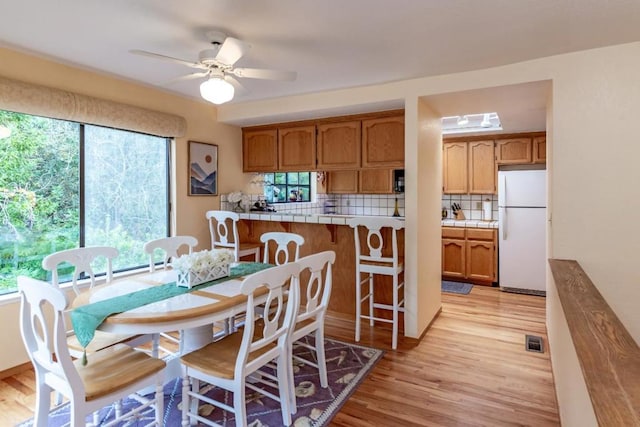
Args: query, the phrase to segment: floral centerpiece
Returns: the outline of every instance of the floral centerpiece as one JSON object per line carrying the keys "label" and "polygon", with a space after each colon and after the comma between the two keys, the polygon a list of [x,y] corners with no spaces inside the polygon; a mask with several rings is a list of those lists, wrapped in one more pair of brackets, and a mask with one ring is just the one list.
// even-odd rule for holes
{"label": "floral centerpiece", "polygon": [[245,195],[244,193],[240,191],[232,192],[227,196],[228,203],[234,203],[237,205],[232,209],[236,212],[244,212],[245,210],[242,205],[247,205],[249,202],[249,196]]}
{"label": "floral centerpiece", "polygon": [[205,250],[186,255],[183,255],[173,260],[171,264],[173,268],[177,271],[177,285],[190,288],[197,285],[220,278],[225,277],[229,275],[230,265],[235,259],[234,252],[226,249],[215,249],[211,250]]}

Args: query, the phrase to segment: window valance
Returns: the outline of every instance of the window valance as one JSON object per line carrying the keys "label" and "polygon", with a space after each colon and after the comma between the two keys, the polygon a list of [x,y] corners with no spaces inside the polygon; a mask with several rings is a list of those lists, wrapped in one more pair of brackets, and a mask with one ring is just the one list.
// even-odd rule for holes
{"label": "window valance", "polygon": [[0,109],[52,118],[116,128],[166,137],[180,137],[186,134],[186,121],[184,117],[84,95],[62,90],[0,77]]}

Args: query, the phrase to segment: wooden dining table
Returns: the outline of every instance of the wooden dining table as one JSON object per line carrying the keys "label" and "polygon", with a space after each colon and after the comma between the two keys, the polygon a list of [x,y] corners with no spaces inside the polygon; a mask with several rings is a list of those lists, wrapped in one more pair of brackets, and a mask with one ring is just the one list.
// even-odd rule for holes
{"label": "wooden dining table", "polygon": [[[125,335],[152,334],[182,330],[183,352],[189,352],[202,347],[214,340],[213,323],[225,320],[246,311],[247,296],[241,293],[241,284],[244,278],[241,276],[222,281],[213,285],[171,297],[106,317],[97,329],[106,332]],[[71,306],[72,310],[90,304],[129,294],[156,286],[163,285],[175,282],[177,277],[176,272],[172,270],[162,270],[151,273],[138,274],[115,280],[109,283],[97,286],[78,295],[73,301]],[[179,358],[168,359],[168,372],[167,379],[175,378],[179,373]],[[258,300],[262,297],[266,299],[267,287],[257,290],[254,294]]]}

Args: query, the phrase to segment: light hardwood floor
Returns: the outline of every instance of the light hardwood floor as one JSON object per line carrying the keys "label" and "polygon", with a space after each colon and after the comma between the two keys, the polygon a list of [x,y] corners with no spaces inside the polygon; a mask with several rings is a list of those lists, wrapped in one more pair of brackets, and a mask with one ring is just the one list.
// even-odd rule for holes
{"label": "light hardwood floor", "polygon": [[[390,351],[390,330],[364,328],[360,344],[386,349],[386,354],[343,407],[330,425],[337,426],[559,426],[558,415],[546,337],[545,318],[545,298],[505,293],[495,288],[475,286],[469,295],[443,294],[442,312],[422,340],[400,339],[397,351]],[[35,396],[33,370],[28,371],[0,380],[0,426],[13,425],[31,416]],[[333,317],[326,322],[327,336],[353,343],[354,324],[352,319]],[[525,351],[525,333],[544,337],[545,350],[543,354]]]}

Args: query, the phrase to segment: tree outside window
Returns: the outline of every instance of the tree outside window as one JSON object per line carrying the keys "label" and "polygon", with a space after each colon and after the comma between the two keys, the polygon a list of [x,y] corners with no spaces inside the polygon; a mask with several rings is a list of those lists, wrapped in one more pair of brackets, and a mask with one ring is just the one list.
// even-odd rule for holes
{"label": "tree outside window", "polygon": [[265,182],[264,195],[268,203],[283,203],[306,202],[311,201],[311,172],[277,172],[275,173],[269,173],[265,174]]}
{"label": "tree outside window", "polygon": [[[116,247],[121,254],[114,261],[115,271],[139,267],[149,262],[142,249],[144,241],[168,236],[169,206],[168,202],[169,186],[168,163],[169,143],[166,138],[4,111],[0,111],[0,123],[12,130],[8,138],[0,139],[0,294],[16,292],[16,277],[21,274],[44,280],[50,279],[41,267],[42,258],[53,252],[82,246],[105,245]],[[69,267],[60,270],[61,279],[72,271]]]}

